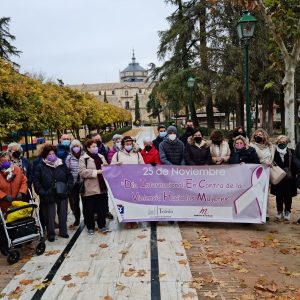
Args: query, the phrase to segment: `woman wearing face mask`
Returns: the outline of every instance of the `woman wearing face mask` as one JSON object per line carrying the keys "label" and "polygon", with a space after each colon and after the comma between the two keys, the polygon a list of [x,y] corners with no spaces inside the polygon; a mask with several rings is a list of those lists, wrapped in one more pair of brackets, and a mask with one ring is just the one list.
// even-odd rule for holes
{"label": "woman wearing face mask", "polygon": [[238,135],[234,140],[233,146],[233,150],[230,155],[229,164],[240,164],[244,163],[249,164],[258,164],[260,163],[259,158],[254,148],[248,146],[247,141],[245,137],[241,135]]}
{"label": "woman wearing face mask", "polygon": [[108,229],[106,226],[106,215],[108,211],[108,198],[107,189],[102,173],[102,166],[107,164],[104,156],[98,153],[98,147],[96,142],[92,139],[89,139],[85,142],[86,152],[80,159],[79,164],[79,174],[84,180],[84,192],[82,196],[83,209],[84,213],[84,219],[89,235],[94,235],[95,229],[95,215],[97,215],[97,223],[98,227],[102,233],[107,233]]}
{"label": "woman wearing face mask", "polygon": [[67,134],[63,134],[60,139],[60,141],[58,145],[57,146],[57,150],[56,150],[58,159],[59,158],[62,159],[62,162],[65,163],[65,161],[69,153],[69,148],[71,143],[71,139],[69,135]]}
{"label": "woman wearing face mask", "polygon": [[70,191],[69,196],[69,200],[70,206],[75,218],[75,222],[74,222],[73,226],[78,226],[80,222],[80,193],[79,188],[82,181],[78,173],[79,169],[79,160],[83,155],[84,154],[83,147],[80,141],[76,139],[71,142],[70,149],[70,153],[66,159],[66,165],[73,177],[73,181],[74,183],[72,188]]}
{"label": "woman wearing face mask", "polygon": [[275,164],[286,171],[287,175],[283,180],[276,185],[271,185],[271,194],[276,195],[276,200],[277,212],[276,219],[279,220],[283,219],[289,221],[291,217],[292,196],[293,197],[297,195],[296,178],[297,169],[297,165],[293,159],[294,150],[287,147],[288,142],[288,138],[284,135],[279,135],[276,141],[276,146],[274,156],[274,160]]}
{"label": "woman wearing face mask", "polygon": [[207,143],[203,138],[202,132],[198,129],[197,128],[192,132],[192,136],[188,137],[187,144],[185,150],[185,160],[187,165],[210,165],[212,162],[212,158],[211,156],[209,147]]}
{"label": "woman wearing face mask", "polygon": [[0,155],[0,206],[3,213],[5,213],[13,200],[22,200],[27,193],[27,181],[26,177],[23,172],[18,166],[14,166],[11,162],[9,152],[1,152]]}
{"label": "woman wearing face mask", "polygon": [[271,142],[269,142],[269,136],[265,130],[263,129],[256,129],[251,138],[250,145],[251,147],[255,148],[256,151],[260,160],[260,163],[269,166],[271,166],[273,161],[274,155],[274,148]]}
{"label": "woman wearing face mask", "polygon": [[26,157],[23,157],[23,150],[21,146],[17,143],[14,142],[9,144],[7,149],[9,153],[11,158],[11,163],[12,161],[13,165],[20,167],[23,171],[27,179],[28,186],[31,190],[32,180],[32,170],[31,165],[29,161]]}
{"label": "woman wearing face mask", "polygon": [[[144,164],[144,161],[142,155],[138,152],[134,151],[134,146],[132,137],[128,136],[124,136],[121,142],[121,150],[114,154],[114,155],[112,159],[111,164],[118,164],[116,165],[125,164]],[[125,228],[129,229],[133,229],[138,227],[138,224],[134,222],[129,222],[125,224]]]}
{"label": "woman wearing face mask", "polygon": [[245,127],[239,126],[237,126],[232,132],[232,134],[229,140],[228,141],[228,142],[231,152],[234,148],[234,139],[238,136],[240,135],[244,137],[246,140],[247,145],[249,145],[249,140],[246,134],[246,132],[244,128]]}
{"label": "woman wearing face mask", "polygon": [[[48,241],[53,242],[55,241],[55,221],[56,209],[59,222],[59,235],[64,238],[69,238],[67,230],[67,217],[68,195],[68,188],[72,187],[73,181],[73,177],[65,164],[63,164],[62,160],[56,156],[56,148],[52,145],[46,144],[41,152],[42,162],[36,167],[35,174],[33,181],[35,191],[39,196],[42,204],[41,207],[46,224]],[[58,188],[60,186],[65,186],[64,191]]]}
{"label": "woman wearing face mask", "polygon": [[212,158],[212,160],[213,164],[220,165],[228,162],[228,161],[230,157],[230,149],[228,143],[224,140],[224,136],[222,132],[219,130],[213,130],[210,136],[211,143],[210,144],[210,151]]}
{"label": "woman wearing face mask", "polygon": [[132,137],[128,136],[124,136],[121,142],[121,149],[117,153],[116,152],[112,158],[111,164],[144,164],[144,161],[140,153],[134,149],[134,145]]}
{"label": "woman wearing face mask", "polygon": [[115,134],[112,139],[113,143],[113,147],[110,149],[107,155],[107,161],[110,165],[113,155],[120,150],[121,146],[121,141],[123,137],[123,136],[119,134]]}
{"label": "woman wearing face mask", "polygon": [[151,137],[146,137],[143,142],[144,144],[144,148],[141,152],[141,154],[146,165],[147,164],[151,164],[154,166],[158,164],[161,164],[159,156],[159,153],[154,146],[150,138]]}

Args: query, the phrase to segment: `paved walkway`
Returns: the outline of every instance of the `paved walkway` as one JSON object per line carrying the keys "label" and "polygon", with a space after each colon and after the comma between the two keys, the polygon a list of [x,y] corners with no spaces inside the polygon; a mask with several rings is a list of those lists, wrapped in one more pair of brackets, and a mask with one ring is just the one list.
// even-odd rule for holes
{"label": "paved walkway", "polygon": [[[246,300],[257,299],[300,299],[300,226],[295,224],[296,216],[300,216],[300,196],[294,202],[293,219],[291,223],[276,223],[273,219],[266,225],[251,225],[215,223],[181,223],[179,228],[178,224],[160,223],[156,224],[140,223],[138,229],[125,230],[116,219],[115,211],[110,207],[115,216],[115,220],[109,222],[110,232],[104,235],[98,232],[93,236],[88,236],[85,227],[70,231],[71,236],[68,240],[59,238],[53,243],[47,243],[46,252],[41,256],[30,257],[30,248],[21,254],[27,261],[18,271],[15,265],[6,268],[16,268],[16,274],[1,292],[0,299],[103,299],[107,300],[128,299],[146,300],[167,299],[173,300],[178,299],[242,299]],[[154,138],[153,129],[143,128],[136,141],[141,145],[145,135]],[[274,198],[270,203],[270,215],[274,214]],[[2,271],[6,264],[1,259],[1,279],[6,271]],[[73,223],[73,217],[70,213],[68,223]]]}

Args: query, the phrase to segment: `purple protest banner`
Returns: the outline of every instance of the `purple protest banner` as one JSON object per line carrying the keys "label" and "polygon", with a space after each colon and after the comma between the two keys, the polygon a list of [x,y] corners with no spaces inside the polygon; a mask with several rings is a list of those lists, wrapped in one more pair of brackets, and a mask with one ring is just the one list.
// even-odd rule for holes
{"label": "purple protest banner", "polygon": [[243,164],[241,165],[207,166],[178,166],[158,165],[154,167],[150,165],[112,165],[103,168],[103,175],[108,187],[109,194],[115,206],[119,222],[146,221],[180,221],[258,223],[265,223],[269,182],[269,168],[262,165]]}

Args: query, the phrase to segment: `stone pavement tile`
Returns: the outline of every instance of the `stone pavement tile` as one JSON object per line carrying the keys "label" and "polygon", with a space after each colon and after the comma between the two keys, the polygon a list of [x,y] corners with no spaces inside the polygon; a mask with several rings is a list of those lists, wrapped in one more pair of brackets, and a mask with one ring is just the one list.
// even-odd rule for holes
{"label": "stone pavement tile", "polygon": [[161,300],[181,300],[185,299],[194,300],[198,300],[197,291],[196,293],[195,289],[189,287],[189,282],[162,282],[160,283],[161,295]]}

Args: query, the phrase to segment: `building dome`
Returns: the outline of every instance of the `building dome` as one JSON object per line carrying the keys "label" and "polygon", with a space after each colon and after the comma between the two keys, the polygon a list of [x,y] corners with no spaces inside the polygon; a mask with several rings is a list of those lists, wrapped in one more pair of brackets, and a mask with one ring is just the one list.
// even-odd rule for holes
{"label": "building dome", "polygon": [[120,72],[120,82],[143,82],[147,78],[148,74],[147,70],[146,70],[137,63],[136,60],[134,53],[134,50],[133,52],[132,61],[124,70]]}

